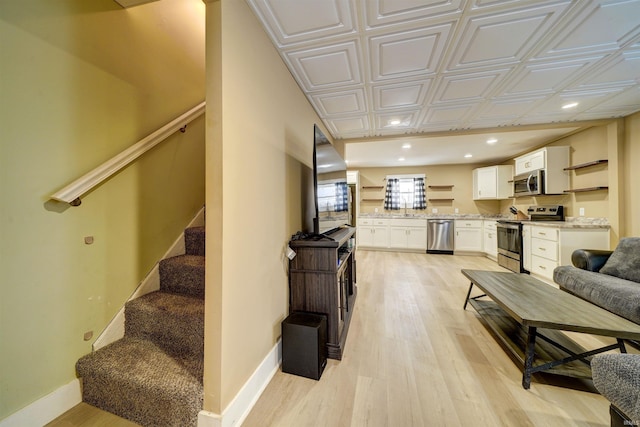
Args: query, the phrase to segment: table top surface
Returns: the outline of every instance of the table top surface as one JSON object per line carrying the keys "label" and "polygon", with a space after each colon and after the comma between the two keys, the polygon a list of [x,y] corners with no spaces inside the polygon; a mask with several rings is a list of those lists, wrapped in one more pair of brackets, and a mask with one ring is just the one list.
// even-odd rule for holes
{"label": "table top surface", "polygon": [[640,325],[623,318],[573,295],[549,285],[526,274],[507,272],[462,269],[462,274],[466,277],[512,317],[524,326],[570,331],[628,339],[640,339]]}

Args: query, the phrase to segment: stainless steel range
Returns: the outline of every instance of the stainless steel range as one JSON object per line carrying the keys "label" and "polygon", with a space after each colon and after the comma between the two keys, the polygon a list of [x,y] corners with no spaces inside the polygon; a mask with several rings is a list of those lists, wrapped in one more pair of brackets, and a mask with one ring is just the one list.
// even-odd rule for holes
{"label": "stainless steel range", "polygon": [[497,226],[498,264],[512,271],[520,273],[529,273],[524,269],[523,262],[522,235],[522,228],[523,222],[550,221],[565,221],[564,210],[563,205],[540,205],[536,206],[531,206],[527,209],[528,219],[521,220],[517,219],[511,220],[497,220]]}

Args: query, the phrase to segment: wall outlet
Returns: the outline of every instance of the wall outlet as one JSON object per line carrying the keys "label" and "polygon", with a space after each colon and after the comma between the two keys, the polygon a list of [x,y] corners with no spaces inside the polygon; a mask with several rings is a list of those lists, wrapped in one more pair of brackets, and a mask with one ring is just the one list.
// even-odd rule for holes
{"label": "wall outlet", "polygon": [[459,208],[455,208],[454,211],[455,214],[458,214],[459,212]]}
{"label": "wall outlet", "polygon": [[584,216],[585,214],[585,210],[582,206],[580,209],[579,207],[579,216]]}
{"label": "wall outlet", "polygon": [[378,208],[375,208],[374,211],[376,213],[378,213]]}
{"label": "wall outlet", "polygon": [[432,213],[436,214],[437,212],[438,214],[438,209],[436,208],[432,208]]}

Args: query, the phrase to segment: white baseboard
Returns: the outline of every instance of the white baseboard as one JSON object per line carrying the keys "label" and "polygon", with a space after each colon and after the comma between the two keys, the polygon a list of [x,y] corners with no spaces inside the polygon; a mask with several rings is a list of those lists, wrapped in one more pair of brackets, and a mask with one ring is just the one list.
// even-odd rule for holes
{"label": "white baseboard", "polygon": [[[124,305],[105,328],[92,345],[93,352],[124,337],[125,325]],[[128,301],[138,298],[149,293],[160,289],[160,285],[159,264],[157,263],[139,285],[131,296]],[[184,231],[176,240],[161,259],[165,259],[185,253]],[[186,228],[199,226],[203,226],[205,221],[205,211],[203,207],[189,224]]]}
{"label": "white baseboard", "polygon": [[260,396],[280,367],[282,356],[282,350],[280,339],[257,368],[249,379],[221,415],[215,414],[204,410],[199,413],[198,422],[198,427],[237,427],[241,426]]}
{"label": "white baseboard", "polygon": [[0,427],[40,427],[48,423],[61,415],[68,410],[81,403],[82,399],[80,381],[77,379],[74,380],[6,418],[0,421]]}
{"label": "white baseboard", "polygon": [[[19,411],[0,421],[0,427],[40,427],[48,423],[82,402],[82,394],[79,378],[74,380],[32,403]],[[96,340],[93,345],[94,351],[124,336],[124,306]],[[130,299],[136,298],[159,288],[159,270],[157,264],[133,293]],[[166,253],[163,259],[185,253],[184,232]],[[203,226],[205,222],[205,211],[204,206],[194,218],[187,227]]]}

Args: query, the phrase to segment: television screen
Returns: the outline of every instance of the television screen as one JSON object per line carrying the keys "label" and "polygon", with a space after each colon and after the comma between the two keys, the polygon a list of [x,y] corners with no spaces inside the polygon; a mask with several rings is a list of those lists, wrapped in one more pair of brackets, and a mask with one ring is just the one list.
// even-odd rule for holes
{"label": "television screen", "polygon": [[314,124],[314,191],[316,216],[314,222],[314,234],[324,234],[350,222],[350,216],[349,189],[347,183],[346,164],[344,160],[318,127]]}

